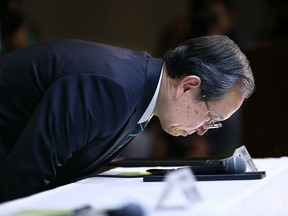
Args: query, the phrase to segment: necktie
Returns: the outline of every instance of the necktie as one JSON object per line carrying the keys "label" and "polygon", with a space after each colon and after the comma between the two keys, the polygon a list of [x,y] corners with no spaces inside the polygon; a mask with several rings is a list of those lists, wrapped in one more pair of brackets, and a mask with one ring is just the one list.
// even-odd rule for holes
{"label": "necktie", "polygon": [[121,146],[122,146],[129,142],[134,138],[142,131],[144,130],[148,123],[148,119],[147,121],[140,123],[138,123],[134,129],[123,142]]}
{"label": "necktie", "polygon": [[118,147],[109,157],[112,155],[118,154],[117,153],[118,151],[129,142],[133,140],[132,139],[136,137],[138,133],[139,133],[144,130],[147,125],[149,121],[148,119],[147,121],[140,123],[139,122],[133,130]]}

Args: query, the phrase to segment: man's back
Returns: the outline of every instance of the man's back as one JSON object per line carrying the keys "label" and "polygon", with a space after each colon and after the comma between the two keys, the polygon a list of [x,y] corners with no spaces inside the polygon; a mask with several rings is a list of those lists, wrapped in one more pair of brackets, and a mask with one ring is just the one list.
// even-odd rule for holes
{"label": "man's back", "polygon": [[[9,199],[33,193],[70,182],[84,175],[80,174],[86,168],[96,169],[110,158],[110,154],[104,154],[113,146],[112,150],[118,146],[135,126],[148,105],[154,93],[159,79],[162,63],[162,59],[154,59],[144,52],[138,52],[101,44],[76,40],[65,40],[63,41],[47,42],[14,52],[0,59],[0,145],[0,159],[2,166],[0,170],[0,193],[4,197],[10,195]],[[3,187],[7,184],[7,189]]]}

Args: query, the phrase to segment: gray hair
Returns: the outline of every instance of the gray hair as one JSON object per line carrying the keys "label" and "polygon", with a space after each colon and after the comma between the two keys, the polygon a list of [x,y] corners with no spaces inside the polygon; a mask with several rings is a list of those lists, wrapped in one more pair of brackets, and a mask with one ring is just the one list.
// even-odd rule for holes
{"label": "gray hair", "polygon": [[211,35],[191,39],[186,41],[178,46],[174,49],[167,52],[164,58],[167,68],[168,77],[169,76],[176,79],[189,75],[197,75],[201,80],[201,96],[205,95],[206,99],[220,99],[231,89],[237,92],[247,99],[254,92],[255,88],[254,78],[250,67],[249,62],[238,46],[230,39],[226,36],[220,35]]}

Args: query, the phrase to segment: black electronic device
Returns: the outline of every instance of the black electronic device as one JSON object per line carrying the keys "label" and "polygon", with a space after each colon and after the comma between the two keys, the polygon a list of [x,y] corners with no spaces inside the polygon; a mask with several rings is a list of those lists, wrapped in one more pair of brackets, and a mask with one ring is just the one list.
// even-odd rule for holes
{"label": "black electronic device", "polygon": [[[232,156],[227,158],[221,159],[202,158],[184,159],[126,159],[122,159],[112,162],[111,165],[118,167],[151,167],[151,169],[146,169],[147,173],[148,172],[152,174],[143,176],[143,182],[154,182],[163,181],[167,173],[178,169],[189,168],[191,169],[197,181],[206,181],[229,180],[246,180],[261,179],[266,176],[266,171],[259,171],[247,172],[247,165],[244,159],[238,156]],[[154,168],[159,166],[164,168]],[[176,168],[168,168],[170,167],[178,167]]]}
{"label": "black electronic device", "polygon": [[[266,172],[264,171],[258,171],[256,172],[248,172],[240,174],[219,174],[195,175],[196,180],[199,181],[214,181],[233,180],[252,180],[261,179],[265,177],[266,176]],[[165,174],[154,174],[148,175],[143,177],[143,181],[146,182],[157,182],[164,181],[167,173]]]}
{"label": "black electronic device", "polygon": [[[233,156],[228,158],[220,160],[208,160],[204,161],[201,163],[190,164],[189,166],[184,166],[186,169],[187,167],[191,169],[195,175],[204,175],[225,174],[242,174],[246,172],[247,166],[245,161],[242,157]],[[164,174],[169,171],[176,170],[174,169],[171,170],[167,169],[150,169],[146,171],[149,172],[153,174],[157,174],[159,175]],[[182,169],[183,167],[179,168],[176,169]]]}

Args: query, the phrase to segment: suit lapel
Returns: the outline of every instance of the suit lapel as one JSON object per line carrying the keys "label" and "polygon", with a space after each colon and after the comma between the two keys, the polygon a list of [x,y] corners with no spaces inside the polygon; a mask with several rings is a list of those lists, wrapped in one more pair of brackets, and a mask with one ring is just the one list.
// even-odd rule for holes
{"label": "suit lapel", "polygon": [[[135,127],[145,111],[149,104],[154,94],[159,80],[162,64],[163,59],[147,58],[147,63],[145,87],[143,90],[141,95],[139,95],[139,102],[134,111],[128,120],[121,129],[114,137],[114,138],[109,142],[113,144],[107,149],[103,155],[99,157],[84,169],[80,170],[82,171],[77,174],[76,181],[87,177],[98,171],[100,167],[102,167],[112,160],[127,144],[120,146],[126,138],[132,131]],[[84,157],[93,155],[94,154],[88,150]]]}

